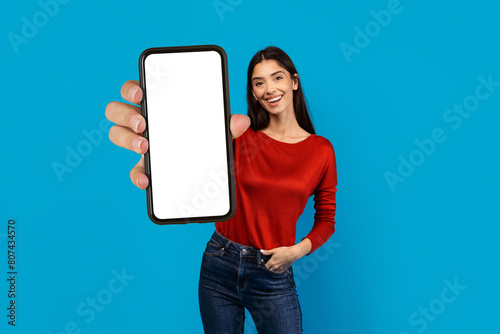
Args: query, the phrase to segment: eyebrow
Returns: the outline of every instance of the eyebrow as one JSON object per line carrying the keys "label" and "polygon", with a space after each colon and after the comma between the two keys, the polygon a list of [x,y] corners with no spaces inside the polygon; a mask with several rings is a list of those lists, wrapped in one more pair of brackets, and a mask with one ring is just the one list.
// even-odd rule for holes
{"label": "eyebrow", "polygon": [[[277,71],[271,74],[270,76],[273,76],[281,72],[281,73],[285,74],[284,72],[280,70],[281,71]],[[251,80],[253,81],[259,79],[264,79],[261,77],[255,77]]]}

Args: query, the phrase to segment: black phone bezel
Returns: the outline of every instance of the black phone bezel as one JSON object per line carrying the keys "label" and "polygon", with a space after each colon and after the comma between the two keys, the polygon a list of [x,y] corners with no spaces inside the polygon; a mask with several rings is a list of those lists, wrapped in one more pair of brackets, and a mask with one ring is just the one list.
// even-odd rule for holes
{"label": "black phone bezel", "polygon": [[192,45],[188,46],[177,46],[148,48],[142,52],[139,58],[139,66],[140,86],[143,92],[143,98],[141,102],[141,112],[146,121],[146,128],[142,135],[149,141],[147,109],[147,90],[145,76],[145,60],[150,54],[166,53],[213,51],[218,52],[221,57],[222,65],[223,94],[224,104],[224,113],[226,140],[227,164],[230,207],[226,214],[219,216],[209,216],[161,219],[155,216],[153,207],[152,188],[153,182],[152,180],[149,149],[144,155],[145,169],[145,173],[149,179],[149,184],[146,189],[147,203],[147,210],[150,220],[159,225],[174,224],[201,223],[226,221],[233,217],[236,211],[235,179],[234,176],[232,135],[230,129],[230,105],[227,55],[224,49],[217,45]]}

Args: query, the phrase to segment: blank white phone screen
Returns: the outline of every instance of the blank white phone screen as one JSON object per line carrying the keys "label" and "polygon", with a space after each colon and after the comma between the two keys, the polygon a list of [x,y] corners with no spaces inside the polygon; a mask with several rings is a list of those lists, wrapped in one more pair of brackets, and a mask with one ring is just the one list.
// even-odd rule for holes
{"label": "blank white phone screen", "polygon": [[165,219],[218,216],[227,214],[230,209],[230,201],[224,101],[221,55],[215,51],[186,52],[150,54],[145,59],[145,73],[151,181],[153,212],[158,219]]}

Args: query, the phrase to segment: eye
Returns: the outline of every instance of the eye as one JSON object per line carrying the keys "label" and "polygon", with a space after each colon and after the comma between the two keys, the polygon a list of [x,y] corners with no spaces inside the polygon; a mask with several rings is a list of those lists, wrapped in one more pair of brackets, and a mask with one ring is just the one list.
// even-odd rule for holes
{"label": "eye", "polygon": [[262,82],[259,82],[255,83],[255,86],[258,86],[262,84]]}
{"label": "eye", "polygon": [[284,78],[282,76],[278,76],[274,78],[277,79],[275,80],[282,79]]}

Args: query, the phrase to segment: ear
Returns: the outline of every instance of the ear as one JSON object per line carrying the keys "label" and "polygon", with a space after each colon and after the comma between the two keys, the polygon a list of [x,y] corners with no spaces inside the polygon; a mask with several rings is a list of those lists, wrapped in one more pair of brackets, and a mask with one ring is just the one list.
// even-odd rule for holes
{"label": "ear", "polygon": [[293,90],[297,90],[299,85],[299,77],[297,73],[295,73],[293,77],[293,87],[292,85]]}

